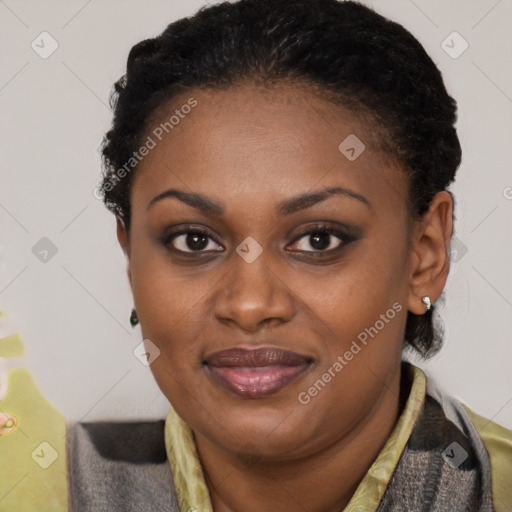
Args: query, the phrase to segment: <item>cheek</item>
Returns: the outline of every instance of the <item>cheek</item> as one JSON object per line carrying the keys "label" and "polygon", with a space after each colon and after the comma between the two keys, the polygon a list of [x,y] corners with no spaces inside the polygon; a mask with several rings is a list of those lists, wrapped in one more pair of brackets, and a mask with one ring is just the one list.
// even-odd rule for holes
{"label": "cheek", "polygon": [[351,330],[370,326],[397,301],[403,304],[406,298],[408,289],[405,268],[406,257],[405,248],[398,245],[393,246],[378,239],[373,240],[367,239],[342,266],[332,268],[317,279],[313,279],[296,276],[295,283],[301,283],[300,292],[295,284],[297,295],[301,296],[320,318],[342,330]]}
{"label": "cheek", "polygon": [[[323,363],[327,368],[337,361],[338,356],[345,357],[344,378],[356,384],[360,374],[360,368],[364,368],[385,380],[388,373],[393,372],[401,356],[407,311],[406,305],[408,290],[406,271],[407,252],[405,244],[389,244],[384,236],[380,238],[366,239],[357,256],[345,267],[333,272],[330,278],[317,282],[314,288],[319,292],[309,296],[308,306],[315,312],[316,319],[319,325],[328,327],[321,350],[325,353]],[[304,287],[303,293],[307,298],[307,289],[311,284]]]}
{"label": "cheek", "polygon": [[170,258],[166,255],[164,247],[159,247],[152,241],[148,241],[145,237],[134,238],[130,258],[131,280],[135,306],[141,325],[143,337],[153,341],[161,349],[162,359],[174,360],[185,357],[194,343],[194,335],[190,331],[190,324],[197,312],[202,307],[201,298],[210,285],[206,280],[191,279],[192,267],[183,270],[172,264]]}
{"label": "cheek", "polygon": [[133,292],[138,316],[141,322],[142,335],[144,339],[150,339],[160,350],[159,357],[150,365],[150,369],[158,385],[165,396],[180,412],[185,421],[191,404],[197,402],[196,389],[199,375],[202,370],[200,356],[201,334],[205,329],[204,292],[211,286],[208,282],[181,276],[179,271],[172,271],[169,262],[147,255],[147,257],[133,260],[132,272]]}
{"label": "cheek", "polygon": [[208,281],[208,273],[203,273],[205,279],[198,279],[198,270],[192,266],[180,266],[173,263],[169,254],[163,244],[152,239],[140,229],[134,229],[134,235],[130,257],[130,266],[132,286],[137,311],[142,325],[154,327],[156,331],[168,330],[193,309],[211,285]]}
{"label": "cheek", "polygon": [[[361,261],[353,267],[353,272],[339,273],[321,287],[323,296],[327,296],[330,300],[323,301],[320,297],[316,305],[314,299],[309,305],[316,308],[318,325],[330,327],[320,349],[322,357],[316,370],[305,381],[300,390],[304,408],[311,417],[323,417],[329,410],[329,421],[334,425],[342,425],[348,429],[368,413],[375,401],[391,384],[401,359],[403,344],[403,334],[407,312],[401,283],[390,269],[390,263],[381,252],[374,260],[382,260],[382,266]],[[402,273],[395,271],[398,276]]]}

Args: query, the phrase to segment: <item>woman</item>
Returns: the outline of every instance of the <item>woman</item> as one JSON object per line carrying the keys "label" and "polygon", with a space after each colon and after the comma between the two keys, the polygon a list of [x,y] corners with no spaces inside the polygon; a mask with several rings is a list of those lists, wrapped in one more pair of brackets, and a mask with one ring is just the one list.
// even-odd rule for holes
{"label": "woman", "polygon": [[456,105],[445,89],[440,72],[411,33],[360,4],[330,0],[243,0],[205,8],[193,17],[170,24],[160,36],[138,43],[129,54],[126,74],[115,84],[113,125],[103,141],[105,205],[116,215],[118,240],[125,253],[135,306],[130,321],[141,326],[146,347],[143,355],[172,407],[165,422],[132,424],[92,423],[78,425],[66,433],[70,510],[278,511],[511,511],[512,432],[480,416],[442,390],[418,368],[402,360],[403,350],[415,350],[427,359],[441,349],[442,333],[432,317],[449,273],[449,247],[453,226],[453,197],[449,191],[462,155],[455,127]]}
{"label": "woman", "polygon": [[[280,1],[244,0],[212,7],[168,26],[160,36],[139,43],[130,51],[126,75],[115,85],[113,126],[104,139],[105,174],[103,184],[105,203],[116,214],[118,239],[128,258],[128,272],[136,306],[131,321],[140,321],[151,371],[173,408],[165,424],[165,442],[180,510],[248,511],[431,510],[506,510],[512,506],[501,485],[511,476],[510,464],[493,468],[493,461],[510,454],[510,433],[497,454],[484,444],[478,417],[442,391],[417,368],[401,361],[404,348],[414,348],[427,358],[440,349],[441,335],[432,322],[436,303],[447,281],[453,214],[452,196],[446,189],[453,180],[462,154],[455,129],[456,103],[446,92],[440,73],[417,41],[404,29],[356,3],[308,0]],[[87,491],[77,482],[76,503],[87,501]]]}

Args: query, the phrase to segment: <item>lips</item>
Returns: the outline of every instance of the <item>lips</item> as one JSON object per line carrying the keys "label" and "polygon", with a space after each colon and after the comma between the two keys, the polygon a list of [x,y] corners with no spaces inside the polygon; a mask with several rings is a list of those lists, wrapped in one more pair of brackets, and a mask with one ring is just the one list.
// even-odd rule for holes
{"label": "lips", "polygon": [[301,374],[307,370],[311,363],[311,359],[293,352],[273,347],[266,347],[257,349],[246,349],[236,348],[217,352],[206,359],[205,364],[214,381],[237,395],[250,398],[259,398],[276,393],[298,378]]}

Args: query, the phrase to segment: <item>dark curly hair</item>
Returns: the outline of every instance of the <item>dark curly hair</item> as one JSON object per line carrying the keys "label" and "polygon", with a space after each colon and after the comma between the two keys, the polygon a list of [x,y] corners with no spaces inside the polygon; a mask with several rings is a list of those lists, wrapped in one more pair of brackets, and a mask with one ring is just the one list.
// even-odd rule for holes
{"label": "dark curly hair", "polygon": [[[421,219],[435,194],[446,189],[453,180],[461,158],[461,148],[454,125],[457,117],[456,102],[448,95],[439,70],[417,40],[402,26],[383,17],[367,7],[353,1],[321,0],[240,0],[203,8],[193,16],[171,23],[160,35],[137,43],[129,53],[126,73],[115,83],[109,101],[114,112],[113,124],[102,141],[103,179],[100,189],[105,205],[130,228],[130,187],[134,172],[126,172],[126,164],[140,146],[150,119],[162,107],[179,94],[197,88],[235,87],[244,83],[256,83],[268,86],[285,81],[308,86],[313,91],[323,91],[334,101],[370,122],[383,154],[398,163],[408,177],[409,191],[407,202],[411,219]],[[418,315],[408,312],[404,345],[416,349],[425,359],[437,353],[442,343],[442,323],[433,319],[433,308],[425,314]]]}

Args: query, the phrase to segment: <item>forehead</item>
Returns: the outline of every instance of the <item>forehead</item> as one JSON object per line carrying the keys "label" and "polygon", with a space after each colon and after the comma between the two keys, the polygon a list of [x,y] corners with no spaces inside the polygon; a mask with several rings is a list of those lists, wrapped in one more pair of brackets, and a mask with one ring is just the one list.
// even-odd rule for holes
{"label": "forehead", "polygon": [[[366,196],[383,208],[406,202],[406,185],[403,173],[379,151],[375,126],[363,116],[352,113],[302,88],[282,85],[269,88],[250,86],[217,90],[193,90],[173,99],[157,111],[148,123],[144,140],[149,136],[155,144],[139,164],[132,187],[132,205],[134,209],[149,201],[167,188],[179,187],[185,190],[203,193],[228,205],[232,201],[260,207],[268,200],[274,200],[329,186],[343,186]],[[183,107],[193,104],[193,108]]]}

